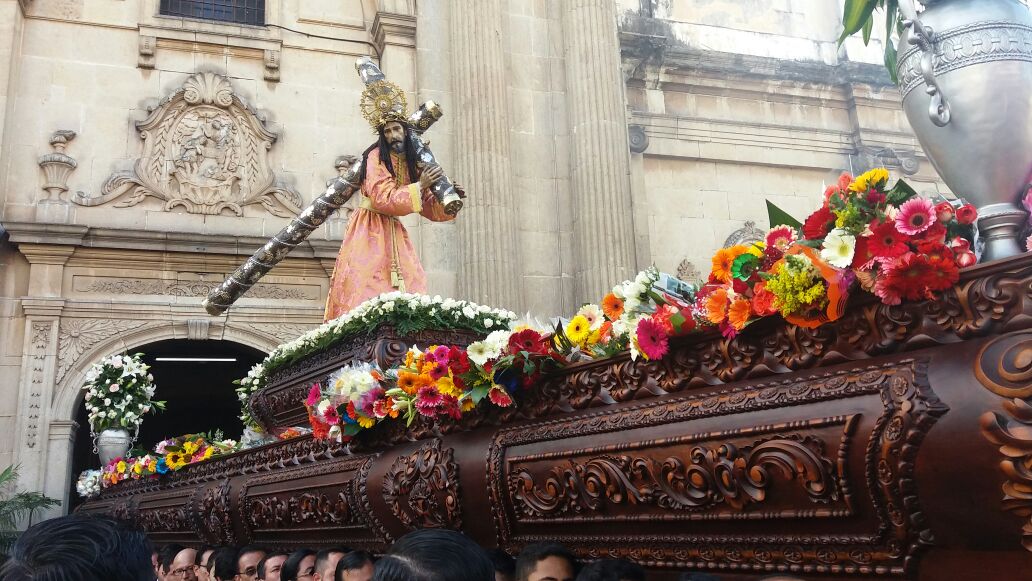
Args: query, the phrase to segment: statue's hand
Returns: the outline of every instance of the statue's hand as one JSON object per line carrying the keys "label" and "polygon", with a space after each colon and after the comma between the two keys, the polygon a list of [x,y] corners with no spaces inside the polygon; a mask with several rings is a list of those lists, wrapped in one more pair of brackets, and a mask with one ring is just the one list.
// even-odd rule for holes
{"label": "statue's hand", "polygon": [[426,168],[421,174],[419,179],[420,187],[422,190],[429,189],[434,182],[443,177],[444,173],[440,166],[434,165]]}

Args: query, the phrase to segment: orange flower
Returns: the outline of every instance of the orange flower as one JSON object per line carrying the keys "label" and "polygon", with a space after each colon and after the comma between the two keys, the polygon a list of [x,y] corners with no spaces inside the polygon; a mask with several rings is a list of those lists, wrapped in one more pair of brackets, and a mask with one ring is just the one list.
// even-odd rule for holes
{"label": "orange flower", "polygon": [[408,394],[415,394],[418,389],[418,376],[412,373],[401,371],[398,372],[398,387]]}
{"label": "orange flower", "polygon": [[729,298],[726,289],[720,288],[707,295],[705,304],[708,320],[714,324],[719,324],[725,319],[729,303]]}
{"label": "orange flower", "polygon": [[752,314],[750,301],[743,298],[736,298],[731,304],[729,309],[728,320],[735,330],[741,331],[749,321]]}
{"label": "orange flower", "polygon": [[749,250],[749,248],[743,245],[738,245],[718,250],[712,259],[712,277],[725,283],[731,282],[732,278],[732,266],[736,258]]}
{"label": "orange flower", "polygon": [[624,301],[611,292],[604,297],[602,301],[602,309],[604,314],[609,320],[614,321],[618,319],[623,314],[624,308]]}

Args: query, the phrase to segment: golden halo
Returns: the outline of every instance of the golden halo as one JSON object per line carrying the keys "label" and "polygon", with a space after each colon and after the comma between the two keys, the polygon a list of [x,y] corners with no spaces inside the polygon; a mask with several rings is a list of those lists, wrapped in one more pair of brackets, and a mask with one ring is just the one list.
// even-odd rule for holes
{"label": "golden halo", "polygon": [[385,124],[390,121],[403,121],[408,117],[407,106],[407,101],[403,91],[395,84],[385,80],[380,80],[367,85],[361,96],[360,107],[363,116],[375,130],[379,130]]}

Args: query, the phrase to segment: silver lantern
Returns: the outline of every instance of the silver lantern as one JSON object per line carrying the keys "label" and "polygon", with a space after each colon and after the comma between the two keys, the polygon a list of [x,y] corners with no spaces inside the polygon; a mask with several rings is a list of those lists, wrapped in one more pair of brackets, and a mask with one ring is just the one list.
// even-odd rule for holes
{"label": "silver lantern", "polygon": [[1032,14],[1019,0],[923,0],[926,9],[918,15],[914,0],[899,0],[899,8],[905,19],[905,29],[900,40],[897,70],[904,111],[927,156],[952,192],[972,202],[978,209],[983,262],[1023,253],[1017,238],[1028,218],[1019,201],[1032,174]]}

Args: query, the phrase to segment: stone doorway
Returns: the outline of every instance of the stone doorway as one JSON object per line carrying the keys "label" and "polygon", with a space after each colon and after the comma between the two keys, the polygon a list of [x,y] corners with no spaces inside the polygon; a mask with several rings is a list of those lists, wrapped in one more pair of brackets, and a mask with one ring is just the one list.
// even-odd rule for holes
{"label": "stone doorway", "polygon": [[[184,434],[220,430],[229,438],[239,438],[243,428],[239,418],[240,408],[233,381],[246,375],[251,367],[265,358],[266,354],[255,348],[228,340],[204,340],[168,339],[145,344],[129,350],[130,353],[143,353],[145,362],[150,366],[157,389],[155,399],[168,401],[165,412],[147,416],[142,424],[136,447],[148,451],[163,439]],[[99,460],[93,450],[84,406],[80,403],[76,409],[75,420],[81,427],[75,440],[72,457],[71,510],[81,501],[74,489],[76,479],[82,470],[99,467]]]}

